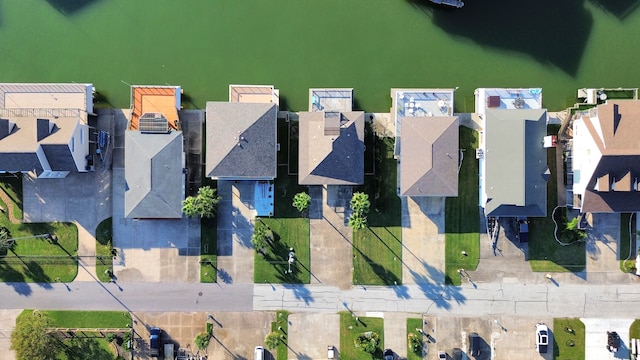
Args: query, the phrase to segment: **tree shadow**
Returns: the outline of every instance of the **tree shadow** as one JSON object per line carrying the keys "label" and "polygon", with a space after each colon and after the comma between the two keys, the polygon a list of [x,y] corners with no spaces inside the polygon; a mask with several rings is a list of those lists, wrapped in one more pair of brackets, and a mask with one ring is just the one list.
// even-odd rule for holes
{"label": "tree shadow", "polygon": [[65,15],[73,15],[81,10],[85,9],[92,4],[98,0],[47,0],[47,2],[59,12]]}
{"label": "tree shadow", "polygon": [[41,266],[35,261],[31,260],[26,263],[26,268],[25,272],[26,276],[32,279],[40,286],[46,289],[53,289],[50,283],[52,279],[46,274]]}
{"label": "tree shadow", "polygon": [[98,338],[82,338],[74,337],[74,338],[64,341],[64,345],[63,350],[69,359],[73,359],[110,360],[114,358],[114,355],[108,350],[100,345]]}
{"label": "tree shadow", "polygon": [[32,294],[32,290],[29,284],[25,282],[25,277],[21,272],[17,271],[3,261],[0,261],[0,273],[2,276],[2,280],[6,282],[7,285],[13,287],[14,291],[20,295],[28,297]]}
{"label": "tree shadow", "polygon": [[589,0],[594,4],[599,7],[604,11],[612,14],[622,21],[636,9],[640,4],[640,0],[617,0],[613,1],[609,0]]}
{"label": "tree shadow", "polygon": [[409,270],[412,277],[425,297],[433,301],[429,308],[434,305],[438,308],[447,309],[451,309],[451,303],[462,304],[466,302],[466,297],[460,292],[460,288],[455,286],[446,286],[440,279],[444,279],[444,273],[438,269],[422,261],[421,264],[426,271],[426,275],[419,273],[412,269]]}
{"label": "tree shadow", "polygon": [[292,291],[294,295],[297,300],[303,300],[307,306],[308,305],[313,302],[315,302],[315,300],[311,294],[311,292],[308,288],[303,285],[291,284],[283,284],[282,286],[286,289]]}
{"label": "tree shadow", "polygon": [[[406,0],[411,4],[420,9],[432,18],[433,23],[452,36],[468,39],[480,45],[527,54],[540,63],[553,65],[573,77],[576,76],[594,22],[592,14],[584,7],[584,0],[569,0],[563,1],[543,0],[522,10],[522,4],[507,0],[467,1],[464,8],[453,11],[447,8],[436,7],[428,0]],[[600,2],[615,3],[607,0],[593,0]]]}

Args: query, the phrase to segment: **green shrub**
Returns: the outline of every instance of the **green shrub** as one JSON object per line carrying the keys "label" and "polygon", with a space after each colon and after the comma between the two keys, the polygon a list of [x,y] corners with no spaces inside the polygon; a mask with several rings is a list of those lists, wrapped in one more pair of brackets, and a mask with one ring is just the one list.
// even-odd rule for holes
{"label": "green shrub", "polygon": [[368,353],[373,354],[378,347],[379,341],[379,334],[369,331],[371,332],[366,332],[358,334],[358,335],[354,341],[354,345],[361,350]]}
{"label": "green shrub", "polygon": [[195,337],[194,342],[195,346],[200,350],[205,350],[209,345],[211,337],[208,333],[204,332],[201,332]]}

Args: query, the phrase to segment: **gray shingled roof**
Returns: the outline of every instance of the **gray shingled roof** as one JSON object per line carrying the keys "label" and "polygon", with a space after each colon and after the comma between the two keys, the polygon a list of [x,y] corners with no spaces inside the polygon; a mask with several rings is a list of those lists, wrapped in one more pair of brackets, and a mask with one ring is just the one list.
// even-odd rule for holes
{"label": "gray shingled roof", "polygon": [[238,179],[272,179],[276,177],[277,165],[276,155],[277,151],[276,129],[277,123],[277,108],[276,104],[260,103],[244,103],[206,102],[206,176],[215,178]]}
{"label": "gray shingled roof", "polygon": [[125,178],[127,187],[125,193],[125,216],[129,218],[182,218],[182,201],[184,197],[183,151],[183,137],[182,132],[176,131],[165,134],[142,133],[137,131],[125,131]]}
{"label": "gray shingled roof", "polygon": [[[2,121],[4,130],[7,131],[9,122],[16,124],[10,133],[0,139],[0,156],[5,160],[0,160],[0,170],[10,172],[22,172],[41,169],[45,168],[35,153],[41,148],[52,171],[80,171],[76,166],[69,144],[79,124],[79,118],[38,119],[34,117],[13,117]],[[83,145],[76,139],[76,146],[84,146],[88,147],[88,141]]]}
{"label": "gray shingled roof", "polygon": [[335,134],[333,126],[335,121],[326,121],[327,131],[325,131],[325,120],[323,112],[299,112],[299,184],[306,185],[358,185],[364,183],[364,111],[340,113],[340,122],[339,135]]}
{"label": "gray shingled roof", "polygon": [[403,117],[402,122],[401,132],[400,171],[400,195],[405,196],[458,196],[458,177],[459,139],[458,118],[451,116],[444,117]]}
{"label": "gray shingled roof", "polygon": [[486,113],[485,127],[486,147],[484,155],[485,167],[485,191],[487,195],[485,210],[486,216],[506,216],[513,217],[517,216],[540,217],[546,216],[546,181],[544,173],[548,170],[546,155],[547,151],[543,146],[543,139],[546,134],[546,109],[524,109],[512,110],[488,109]]}

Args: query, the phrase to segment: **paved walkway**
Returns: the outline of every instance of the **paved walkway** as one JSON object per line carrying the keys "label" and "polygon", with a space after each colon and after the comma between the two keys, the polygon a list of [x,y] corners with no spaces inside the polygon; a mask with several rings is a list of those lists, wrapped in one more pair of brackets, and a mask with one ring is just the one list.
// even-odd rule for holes
{"label": "paved walkway", "polygon": [[402,197],[402,216],[403,276],[402,283],[407,284],[434,283],[444,283],[445,240],[444,229],[444,198],[424,197]]}
{"label": "paved walkway", "polygon": [[337,212],[335,207],[329,206],[327,187],[315,186],[309,188],[312,200],[309,211],[310,223],[311,284],[322,284],[347,289],[351,288],[353,279],[353,261],[352,228],[345,225],[345,218],[343,205]]}
{"label": "paved walkway", "polygon": [[254,262],[254,249],[250,242],[253,233],[254,223],[256,212],[253,206],[254,192],[254,181],[218,181],[218,193],[221,197],[218,207],[217,256],[218,281],[226,284],[239,283],[253,284]]}

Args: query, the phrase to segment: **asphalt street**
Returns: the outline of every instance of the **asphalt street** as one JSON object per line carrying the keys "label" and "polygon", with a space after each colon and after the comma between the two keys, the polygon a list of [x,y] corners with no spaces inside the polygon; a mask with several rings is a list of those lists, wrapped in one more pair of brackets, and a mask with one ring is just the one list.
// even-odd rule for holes
{"label": "asphalt street", "polygon": [[0,284],[0,308],[9,309],[37,308],[42,309],[87,309],[145,311],[257,311],[283,309],[299,312],[373,311],[425,313],[429,315],[483,316],[487,315],[616,318],[635,318],[637,314],[636,306],[640,299],[640,287],[636,285],[575,285],[496,283],[466,284],[460,287],[447,287],[437,284],[425,284],[390,287],[358,286],[346,291],[333,286],[315,285],[280,285],[169,283],[116,283],[79,282],[68,284],[40,284],[6,283]]}

